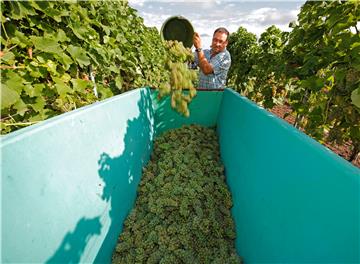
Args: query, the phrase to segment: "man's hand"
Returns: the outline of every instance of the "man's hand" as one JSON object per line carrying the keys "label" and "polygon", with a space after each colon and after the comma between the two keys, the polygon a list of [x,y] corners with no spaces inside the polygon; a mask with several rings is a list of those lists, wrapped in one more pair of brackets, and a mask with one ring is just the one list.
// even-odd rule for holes
{"label": "man's hand", "polygon": [[196,31],[193,36],[193,43],[196,49],[201,48],[202,46],[202,42],[200,36]]}

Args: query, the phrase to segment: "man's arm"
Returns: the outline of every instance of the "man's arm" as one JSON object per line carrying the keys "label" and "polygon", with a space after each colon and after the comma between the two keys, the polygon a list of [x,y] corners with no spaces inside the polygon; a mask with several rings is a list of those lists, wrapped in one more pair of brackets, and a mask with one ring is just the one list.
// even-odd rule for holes
{"label": "man's arm", "polygon": [[202,71],[205,75],[211,74],[213,73],[213,69],[212,65],[208,62],[205,56],[203,51],[202,50],[196,53],[198,53],[199,66]]}
{"label": "man's arm", "polygon": [[213,73],[213,67],[207,60],[201,48],[201,39],[198,33],[194,33],[193,42],[195,47],[197,51],[196,50],[198,57],[198,64],[203,73],[206,75]]}

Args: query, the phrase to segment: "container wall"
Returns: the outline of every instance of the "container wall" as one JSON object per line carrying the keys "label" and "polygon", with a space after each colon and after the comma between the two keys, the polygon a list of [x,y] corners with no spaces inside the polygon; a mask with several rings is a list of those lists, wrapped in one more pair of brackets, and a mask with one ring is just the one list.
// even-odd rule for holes
{"label": "container wall", "polygon": [[190,116],[187,118],[178,113],[171,108],[169,98],[165,98],[159,102],[157,99],[157,92],[153,92],[153,99],[155,111],[155,124],[154,128],[157,136],[168,129],[178,128],[183,125],[196,124],[201,125],[207,127],[215,127],[216,125],[223,92],[221,91],[198,91],[196,97],[192,101],[189,106]]}
{"label": "container wall", "polygon": [[133,206],[136,196],[136,189],[141,177],[141,169],[147,162],[151,151],[153,138],[166,130],[193,123],[209,127],[217,125],[220,141],[222,158],[226,168],[226,176],[234,201],[233,215],[236,223],[237,239],[236,244],[238,252],[247,263],[264,262],[288,263],[301,262],[359,262],[359,207],[360,191],[359,170],[326,149],[302,133],[230,90],[206,92],[200,91],[190,105],[191,116],[187,119],[172,110],[168,99],[156,101],[156,92],[151,92],[147,89],[139,89],[48,120],[41,123],[12,133],[1,138],[2,224],[1,244],[2,262],[46,262],[50,263],[109,262],[124,220]]}
{"label": "container wall", "polygon": [[141,168],[148,160],[152,146],[154,114],[149,89],[139,89],[102,102],[67,113],[2,137],[1,147],[2,161],[1,167],[2,187],[2,263],[36,263],[51,262],[64,263],[97,262],[109,261],[124,219],[133,206],[137,185],[141,176]]}
{"label": "container wall", "polygon": [[207,126],[215,126],[220,105],[222,92],[199,92],[190,106],[191,118],[185,118],[172,110],[168,98],[159,102],[155,99],[157,94],[146,89],[139,89],[56,117],[1,137],[2,223],[1,263],[77,263],[81,262],[96,263],[110,262],[112,252],[122,229],[123,222],[133,206],[136,196],[136,189],[141,177],[141,169],[148,161],[155,132],[159,134],[168,129],[179,127],[183,124],[197,123]]}
{"label": "container wall", "polygon": [[360,192],[360,170],[336,155],[290,125],[230,90],[225,90],[218,119],[218,131],[220,139],[221,153],[226,170],[226,175],[234,203],[232,212],[235,219],[237,237],[236,244],[237,250],[247,263],[359,263],[360,246],[359,241],[360,232],[359,228]]}

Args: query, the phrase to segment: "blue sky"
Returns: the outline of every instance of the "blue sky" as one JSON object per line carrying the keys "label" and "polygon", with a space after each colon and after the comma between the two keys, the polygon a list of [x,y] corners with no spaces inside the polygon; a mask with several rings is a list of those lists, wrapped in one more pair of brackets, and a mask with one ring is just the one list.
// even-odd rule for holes
{"label": "blue sky", "polygon": [[275,25],[283,31],[288,31],[292,30],[288,26],[290,22],[296,20],[301,7],[306,1],[249,1],[210,1],[185,0],[181,1],[177,0],[168,1],[138,0],[129,0],[129,5],[139,11],[138,15],[142,17],[146,26],[155,26],[160,31],[162,25],[167,18],[176,15],[181,15],[188,19],[192,24],[196,32],[201,34],[204,48],[208,48],[211,43],[211,38],[214,30],[218,27],[223,26],[227,28],[230,32],[234,32],[241,26],[245,27],[248,31],[253,33],[258,36],[270,26]]}

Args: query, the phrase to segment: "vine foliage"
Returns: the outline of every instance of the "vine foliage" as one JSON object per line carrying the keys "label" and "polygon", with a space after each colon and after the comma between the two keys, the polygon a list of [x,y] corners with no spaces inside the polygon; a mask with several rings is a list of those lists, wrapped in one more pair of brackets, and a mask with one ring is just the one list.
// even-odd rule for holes
{"label": "vine foliage", "polygon": [[229,83],[238,91],[266,108],[271,108],[276,104],[289,104],[296,115],[296,126],[321,142],[335,142],[341,144],[345,142],[352,142],[353,150],[350,160],[355,159],[360,149],[360,36],[358,27],[360,19],[360,1],[308,1],[302,6],[297,22],[293,22],[288,25],[294,29],[290,33],[282,32],[273,26],[269,28],[263,33],[258,41],[254,39],[254,35],[241,28],[230,36],[229,49],[234,61],[229,73]]}
{"label": "vine foliage", "polygon": [[[156,28],[150,28],[145,26],[142,18],[137,15],[136,10],[128,6],[127,1],[1,1],[1,115],[1,133],[5,134],[54,116],[135,88],[146,86],[155,87],[162,87],[171,80],[171,72],[167,66],[169,60],[176,59],[169,54],[166,44],[161,38]],[[187,114],[187,108],[183,108],[183,113]]]}

